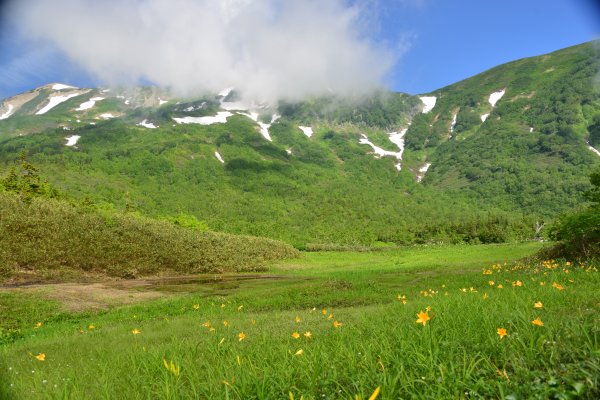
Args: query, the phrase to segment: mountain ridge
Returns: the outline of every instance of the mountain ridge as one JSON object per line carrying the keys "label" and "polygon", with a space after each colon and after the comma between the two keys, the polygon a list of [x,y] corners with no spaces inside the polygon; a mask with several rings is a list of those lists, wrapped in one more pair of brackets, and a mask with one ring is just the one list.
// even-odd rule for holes
{"label": "mountain ridge", "polygon": [[[349,243],[453,241],[500,241],[533,235],[535,222],[548,220],[582,202],[588,175],[600,160],[594,152],[596,126],[600,129],[600,98],[598,88],[590,84],[598,73],[599,60],[594,41],[544,55],[511,62],[432,92],[417,96],[379,91],[359,101],[332,97],[313,98],[304,102],[246,106],[234,90],[192,99],[178,99],[156,88],[138,88],[132,92],[97,88],[67,99],[38,116],[49,96],[66,96],[79,88],[62,88],[49,93],[55,83],[39,88],[43,98],[30,100],[0,122],[0,162],[7,164],[22,150],[51,175],[52,183],[79,198],[88,197],[120,207],[131,206],[148,215],[171,215],[183,211],[207,222],[213,229],[282,239],[301,247],[309,243]],[[1,102],[0,115],[7,112],[9,99]]]}

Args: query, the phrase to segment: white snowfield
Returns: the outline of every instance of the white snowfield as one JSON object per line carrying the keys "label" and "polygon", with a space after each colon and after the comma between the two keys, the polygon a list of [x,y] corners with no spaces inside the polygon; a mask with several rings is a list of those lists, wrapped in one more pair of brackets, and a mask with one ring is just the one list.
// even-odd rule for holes
{"label": "white snowfield", "polygon": [[141,126],[150,129],[155,129],[159,127],[153,124],[154,123],[148,122],[146,119],[141,122],[137,124],[137,126]]}
{"label": "white snowfield", "polygon": [[12,104],[8,104],[8,109],[4,114],[0,115],[0,120],[6,119],[12,115],[14,108]]}
{"label": "white snowfield", "polygon": [[502,90],[495,92],[491,94],[490,95],[488,100],[492,107],[495,107],[496,103],[504,96],[506,89],[502,89]]}
{"label": "white snowfield", "polygon": [[292,154],[292,150],[290,149],[286,149],[287,154],[290,155]]}
{"label": "white snowfield", "polygon": [[80,95],[82,93],[72,93],[62,96],[55,96],[50,98],[48,104],[37,112],[36,111],[36,115],[41,115],[46,113],[58,105],[72,98]]}
{"label": "white snowfield", "polygon": [[111,119],[116,117],[113,114],[109,113],[105,113],[100,115],[100,118],[105,119]]}
{"label": "white snowfield", "polygon": [[419,168],[417,176],[417,182],[420,183],[423,179],[424,177],[431,165],[431,163],[427,163],[420,168]]}
{"label": "white snowfield", "polygon": [[71,147],[76,145],[81,136],[77,135],[73,135],[65,138],[67,141],[66,146],[67,146]]}
{"label": "white snowfield", "polygon": [[218,123],[227,123],[227,118],[233,115],[231,112],[226,111],[224,112],[218,112],[216,116],[194,117],[172,118],[179,124],[191,124],[210,125]]}
{"label": "white snowfield", "polygon": [[311,138],[313,135],[314,134],[313,129],[312,127],[300,126],[299,125],[299,129],[308,137]]}
{"label": "white snowfield", "polygon": [[419,98],[422,102],[424,105],[424,109],[423,107],[422,113],[429,113],[435,106],[437,99],[435,96],[420,96]]}
{"label": "white snowfield", "polygon": [[159,102],[159,105],[163,105],[167,103],[168,103],[168,101],[160,99],[161,98],[158,98]]}
{"label": "white snowfield", "polygon": [[214,155],[216,155],[214,156],[218,159],[219,163],[220,161],[223,165],[225,162],[220,153],[215,151]]}
{"label": "white snowfield", "polygon": [[482,122],[485,122],[489,116],[491,114],[487,113],[480,116]]}
{"label": "white snowfield", "polygon": [[534,127],[530,127],[529,131],[530,133],[534,131]]}
{"label": "white snowfield", "polygon": [[599,156],[600,156],[600,151],[592,146],[591,146],[589,142],[587,142],[588,146],[589,149],[593,151],[593,152]]}
{"label": "white snowfield", "polygon": [[68,89],[76,89],[76,87],[68,85],[57,83],[58,84],[54,84],[52,87],[53,90],[57,90],[58,91]]}
{"label": "white snowfield", "polygon": [[104,100],[106,98],[100,97],[95,97],[81,104],[80,105],[77,109],[74,110],[78,111],[82,111],[85,110],[90,109],[96,105],[94,104],[98,101]]}

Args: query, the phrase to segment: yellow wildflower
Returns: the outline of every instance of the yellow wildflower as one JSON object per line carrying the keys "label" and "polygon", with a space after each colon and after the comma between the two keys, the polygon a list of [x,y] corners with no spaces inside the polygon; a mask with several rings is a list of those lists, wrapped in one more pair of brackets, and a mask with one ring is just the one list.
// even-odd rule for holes
{"label": "yellow wildflower", "polygon": [[237,310],[240,311],[245,307],[243,305],[239,305],[241,306],[238,306]]}
{"label": "yellow wildflower", "polygon": [[564,290],[564,287],[561,285],[555,282],[552,284],[552,288],[553,287],[559,290],[560,291]]}
{"label": "yellow wildflower", "polygon": [[540,301],[536,302],[535,302],[533,306],[534,308],[539,309],[543,308],[543,303]]}
{"label": "yellow wildflower", "polygon": [[502,284],[498,284],[496,287],[499,289],[503,289],[503,285]]}
{"label": "yellow wildflower", "polygon": [[39,328],[43,326],[43,323],[41,322],[37,322],[35,326],[35,328]]}
{"label": "yellow wildflower", "polygon": [[333,314],[329,314],[328,318],[326,319],[331,320],[333,319]]}
{"label": "yellow wildflower", "polygon": [[244,332],[240,332],[238,335],[239,340],[240,342],[246,339],[246,334]]}
{"label": "yellow wildflower", "polygon": [[294,332],[291,334],[292,338],[297,339],[299,339],[301,335],[297,332]]}
{"label": "yellow wildflower", "polygon": [[497,330],[497,334],[501,337],[499,338],[502,339],[506,336],[507,336],[507,330],[504,328],[498,328]]}
{"label": "yellow wildflower", "polygon": [[142,332],[138,329],[136,328],[131,331],[132,333],[132,334],[136,335],[141,333]]}
{"label": "yellow wildflower", "polygon": [[200,306],[199,304],[194,304],[193,307],[194,310],[199,310]]}
{"label": "yellow wildflower", "polygon": [[41,361],[45,361],[45,359],[46,355],[44,353],[40,353],[36,356],[34,356],[37,360]]}
{"label": "yellow wildflower", "polygon": [[298,316],[295,317],[295,322],[297,323],[301,322],[301,318]]}
{"label": "yellow wildflower", "polygon": [[229,326],[229,322],[226,320],[224,320],[223,323],[224,326],[227,327]]}
{"label": "yellow wildflower", "polygon": [[308,331],[304,333],[304,337],[308,339],[312,339],[312,333],[309,331]]}
{"label": "yellow wildflower", "polygon": [[537,326],[544,326],[544,324],[538,316],[536,319],[532,321],[532,325],[533,324]]}
{"label": "yellow wildflower", "polygon": [[375,400],[378,396],[380,392],[381,388],[379,387],[377,387],[371,395],[368,400]]}
{"label": "yellow wildflower", "polygon": [[431,320],[427,312],[420,311],[417,315],[418,319],[417,318],[416,323],[420,323],[424,326],[426,325],[427,321]]}
{"label": "yellow wildflower", "polygon": [[96,327],[92,324],[93,325],[89,325],[88,328],[90,330],[94,330],[95,328]]}
{"label": "yellow wildflower", "polygon": [[179,376],[180,374],[180,366],[175,365],[175,364],[172,360],[169,362],[167,362],[167,360],[163,358],[163,364],[165,368],[175,376]]}
{"label": "yellow wildflower", "polygon": [[495,284],[496,283],[492,280],[488,281],[488,283],[490,286],[494,286]]}
{"label": "yellow wildflower", "polygon": [[325,309],[323,309],[322,312],[323,315],[327,315],[327,310]]}
{"label": "yellow wildflower", "polygon": [[333,327],[336,328],[338,328],[342,326],[343,324],[343,323],[336,321],[333,322]]}
{"label": "yellow wildflower", "polygon": [[303,349],[298,349],[300,350],[296,351],[295,356],[300,356],[304,353]]}

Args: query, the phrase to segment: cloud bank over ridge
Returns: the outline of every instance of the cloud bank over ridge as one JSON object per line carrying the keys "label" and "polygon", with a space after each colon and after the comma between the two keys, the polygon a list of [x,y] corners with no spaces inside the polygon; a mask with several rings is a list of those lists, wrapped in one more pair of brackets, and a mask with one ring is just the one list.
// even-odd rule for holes
{"label": "cloud bank over ridge", "polygon": [[342,0],[56,0],[20,0],[12,2],[9,15],[20,29],[20,33],[30,39],[48,41],[101,81],[110,84],[134,84],[144,81],[168,88],[181,95],[190,95],[205,92],[217,92],[228,86],[234,86],[248,97],[259,100],[296,99],[332,92],[343,96],[363,93],[381,85],[395,61],[391,52],[378,47],[368,40],[358,7],[349,5]]}

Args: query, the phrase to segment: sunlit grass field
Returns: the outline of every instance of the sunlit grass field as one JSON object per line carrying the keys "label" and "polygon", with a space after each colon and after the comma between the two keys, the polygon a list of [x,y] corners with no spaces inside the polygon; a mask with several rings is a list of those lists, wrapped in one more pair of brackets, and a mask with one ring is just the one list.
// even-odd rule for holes
{"label": "sunlit grass field", "polygon": [[101,311],[78,313],[60,312],[60,303],[44,300],[44,292],[0,291],[1,323],[20,332],[0,345],[0,397],[10,399],[189,399],[260,399],[541,398],[600,398],[600,276],[595,265],[560,262],[529,264],[515,261],[536,252],[539,243],[514,245],[421,247],[365,253],[304,253],[301,257],[274,265],[259,279],[196,284],[159,299]]}

